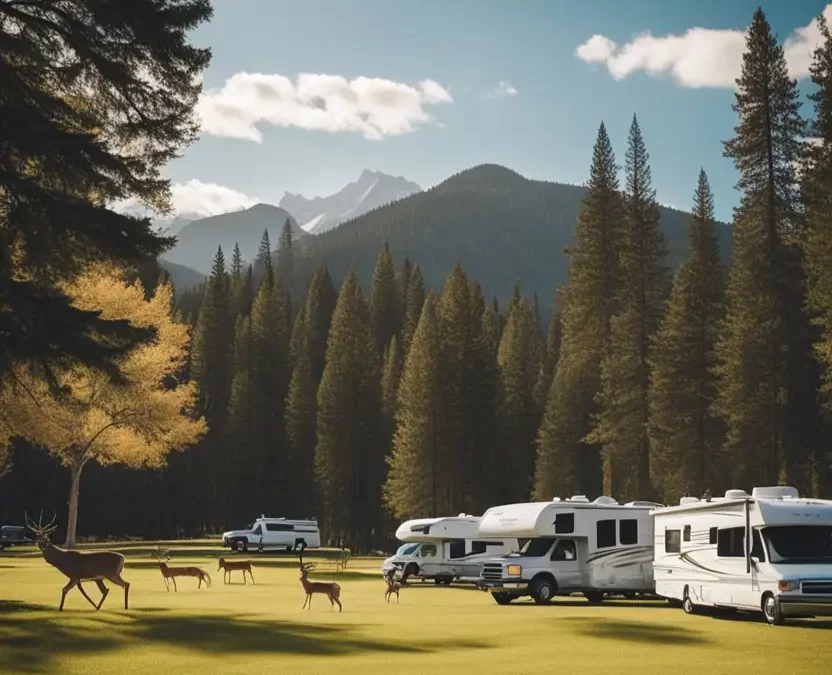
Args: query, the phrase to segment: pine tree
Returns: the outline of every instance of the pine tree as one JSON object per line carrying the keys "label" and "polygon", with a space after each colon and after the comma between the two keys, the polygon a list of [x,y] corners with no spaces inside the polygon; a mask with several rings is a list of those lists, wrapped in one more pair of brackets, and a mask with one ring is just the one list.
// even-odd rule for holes
{"label": "pine tree", "polygon": [[274,279],[274,267],[272,263],[271,245],[267,228],[263,233],[256,258],[255,265],[258,269],[263,269],[264,278],[271,284]]}
{"label": "pine tree", "polygon": [[565,291],[563,287],[558,287],[555,294],[555,301],[548,328],[545,344],[542,349],[541,367],[535,386],[535,398],[538,408],[542,413],[545,409],[549,391],[552,383],[560,354],[560,349],[562,337],[562,319]]}
{"label": "pine tree", "polygon": [[716,340],[723,313],[724,293],[723,275],[714,223],[713,199],[706,174],[702,169],[694,197],[690,231],[690,257],[676,272],[665,316],[651,348],[650,420],[648,428],[650,444],[650,476],[658,495],[669,504],[686,494],[699,495],[718,484],[719,458],[723,432],[722,425],[713,408],[716,392],[714,369]]}
{"label": "pine tree", "polygon": [[600,387],[600,364],[608,348],[610,336],[610,320],[614,311],[618,277],[619,228],[622,215],[615,159],[609,138],[602,122],[594,150],[590,175],[577,224],[575,245],[569,252],[570,268],[563,315],[560,356],[537,440],[538,458],[535,473],[535,498],[547,500],[558,494],[568,495],[576,493],[599,494],[601,476],[598,445],[586,443],[585,436],[590,431],[591,415],[596,409],[595,397]]}
{"label": "pine tree", "polygon": [[[809,96],[814,105],[815,117],[810,130],[810,136],[821,141],[809,148],[808,164],[804,179],[807,229],[805,247],[808,293],[808,307],[814,314],[814,320],[818,333],[815,343],[815,355],[823,370],[822,398],[826,411],[825,424],[829,423],[829,412],[832,407],[832,290],[832,155],[830,151],[832,147],[832,40],[826,19],[822,14],[817,20],[822,41],[816,50],[810,70],[813,83],[817,89]],[[822,485],[828,490],[830,475],[832,471],[832,451],[816,448],[812,462],[814,475],[811,488],[812,494],[818,494]]]}
{"label": "pine tree", "polygon": [[430,293],[424,302],[422,311],[403,370],[397,401],[396,425],[389,471],[385,489],[385,500],[394,515],[402,519],[422,515],[438,516],[442,513],[453,512],[454,506],[450,496],[448,459],[442,450],[439,438],[441,423],[442,388],[441,351],[435,294]]}
{"label": "pine tree", "polygon": [[[252,435],[256,432],[255,423],[254,392],[252,384],[252,360],[253,356],[251,322],[248,316],[238,315],[236,322],[234,342],[234,371],[230,397],[228,426],[229,454],[232,458],[231,473],[225,476],[227,481],[231,475],[235,480],[229,482],[233,485],[254,485],[257,479],[257,457],[252,453],[257,447],[257,439]],[[228,518],[243,518],[257,508],[256,502],[247,491],[234,491]]]}
{"label": "pine tree", "polygon": [[232,282],[236,282],[240,280],[243,270],[243,264],[242,255],[238,243],[235,241],[232,258],[231,271],[231,276]]}
{"label": "pine tree", "polygon": [[315,468],[324,511],[324,530],[356,550],[365,551],[373,546],[373,532],[381,523],[380,499],[384,462],[379,436],[380,398],[380,372],[374,337],[370,328],[369,310],[356,275],[351,271],[342,285],[333,315],[327,348],[325,368],[317,396],[317,442],[315,456]]}
{"label": "pine tree", "polygon": [[634,115],[631,127],[626,158],[627,185],[624,197],[624,225],[619,259],[620,283],[619,293],[620,311],[611,319],[609,349],[602,363],[601,389],[598,396],[600,409],[595,418],[595,427],[587,439],[602,444],[603,470],[603,491],[626,500],[643,499],[650,495],[648,422],[649,418],[649,344],[663,310],[668,271],[662,262],[667,253],[659,226],[659,215],[648,162],[649,158],[637,120]]}
{"label": "pine tree", "polygon": [[381,439],[385,457],[389,456],[395,427],[395,421],[396,403],[402,368],[401,357],[397,339],[394,335],[384,352],[382,360],[381,383]]}
{"label": "pine tree", "polygon": [[306,318],[306,306],[305,302],[301,307],[292,325],[290,344],[290,363],[293,370],[300,352],[304,347],[303,342],[306,338],[307,329]]}
{"label": "pine tree", "polygon": [[396,281],[395,269],[388,246],[385,244],[378,258],[373,275],[370,309],[371,321],[379,352],[383,352],[393,336],[397,335],[400,329],[399,322],[400,313],[399,296],[399,291]]}
{"label": "pine tree", "polygon": [[399,325],[403,328],[407,312],[407,307],[409,286],[413,271],[413,267],[409,258],[405,256],[402,267],[397,276],[397,281],[399,292],[399,306],[400,314]]}
{"label": "pine tree", "polygon": [[423,304],[425,300],[425,289],[421,271],[417,263],[413,268],[408,286],[408,290],[402,335],[403,355],[407,355],[415,330],[420,318]]}
{"label": "pine tree", "polygon": [[294,287],[294,270],[295,266],[292,229],[291,223],[288,218],[283,226],[279,242],[277,269],[277,275],[287,293],[290,295]]}
{"label": "pine tree", "polygon": [[795,82],[789,78],[783,50],[774,36],[762,10],[757,10],[748,31],[741,76],[738,80],[734,109],[740,118],[733,138],[725,143],[725,155],[733,159],[740,175],[737,186],[744,194],[734,216],[732,267],[727,292],[727,316],[718,341],[719,385],[717,408],[726,423],[725,462],[736,485],[763,485],[786,481],[802,485],[808,472],[806,454],[816,430],[813,378],[808,363],[808,328],[803,310],[805,289],[795,244],[802,228],[795,165],[802,157],[805,126],[799,114],[800,101]]}
{"label": "pine tree", "polygon": [[540,414],[535,396],[535,386],[541,363],[538,332],[533,308],[524,298],[514,300],[500,344],[498,354],[501,383],[501,408],[499,416],[503,455],[508,460],[502,473],[503,481],[499,503],[507,503],[521,501],[527,497],[531,488],[535,462],[534,441],[540,422]]}
{"label": "pine tree", "polygon": [[312,380],[317,386],[321,379],[324,368],[328,337],[333,313],[337,298],[337,294],[327,268],[321,268],[316,271],[309,288],[304,310],[310,359],[310,369]]}

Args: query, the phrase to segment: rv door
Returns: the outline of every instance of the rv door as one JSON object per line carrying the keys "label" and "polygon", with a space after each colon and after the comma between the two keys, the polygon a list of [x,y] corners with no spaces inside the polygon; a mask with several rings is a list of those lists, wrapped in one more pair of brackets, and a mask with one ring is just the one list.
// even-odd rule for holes
{"label": "rv door", "polygon": [[550,555],[550,559],[552,566],[559,588],[579,588],[584,585],[578,559],[578,548],[575,541],[571,539],[559,538]]}

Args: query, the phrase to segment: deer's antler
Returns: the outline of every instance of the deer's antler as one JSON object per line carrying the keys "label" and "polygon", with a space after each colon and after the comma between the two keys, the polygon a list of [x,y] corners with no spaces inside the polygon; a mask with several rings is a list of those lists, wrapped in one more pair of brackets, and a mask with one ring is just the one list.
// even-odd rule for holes
{"label": "deer's antler", "polygon": [[159,545],[157,545],[156,549],[151,552],[151,556],[160,561],[167,560],[171,559],[170,550],[168,549],[164,549]]}
{"label": "deer's antler", "polygon": [[24,516],[27,527],[40,538],[47,538],[57,530],[56,519],[56,514],[54,514],[52,520],[45,525],[42,523],[43,513],[41,510],[37,525],[28,515],[28,512],[24,512]]}

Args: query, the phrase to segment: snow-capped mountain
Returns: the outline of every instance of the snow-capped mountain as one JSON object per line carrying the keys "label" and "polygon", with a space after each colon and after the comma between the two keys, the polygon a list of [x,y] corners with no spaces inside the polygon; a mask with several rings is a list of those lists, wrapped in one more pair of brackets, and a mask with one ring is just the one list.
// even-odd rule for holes
{"label": "snow-capped mountain", "polygon": [[359,216],[378,207],[422,191],[420,186],[401,177],[395,177],[384,173],[364,170],[357,181],[350,183],[337,193],[327,197],[317,197],[310,199],[287,192],[278,205],[293,215],[296,220],[305,231],[316,234],[333,229],[343,222]]}

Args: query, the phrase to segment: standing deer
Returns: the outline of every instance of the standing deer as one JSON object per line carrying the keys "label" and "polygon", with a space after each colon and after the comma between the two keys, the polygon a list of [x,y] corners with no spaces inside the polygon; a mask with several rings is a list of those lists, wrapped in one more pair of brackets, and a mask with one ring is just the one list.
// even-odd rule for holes
{"label": "standing deer", "polygon": [[[59,610],[63,610],[66,594],[76,586],[80,592],[96,610],[100,610],[109,592],[103,580],[107,579],[113,583],[124,588],[124,606],[128,610],[128,596],[130,584],[121,577],[125,562],[125,556],[117,552],[107,551],[79,552],[60,548],[51,543],[50,537],[57,528],[54,517],[46,526],[42,524],[42,516],[36,524],[25,515],[27,526],[36,536],[37,544],[47,562],[69,578],[69,583],[63,588]],[[82,581],[95,581],[102,595],[97,606],[82,587]]]}
{"label": "standing deer", "polygon": [[387,586],[385,593],[385,600],[389,603],[391,595],[395,594],[397,598],[397,604],[399,604],[399,593],[401,585],[395,578],[395,567],[391,570],[386,572],[384,576]]}
{"label": "standing deer", "polygon": [[211,581],[209,574],[204,570],[198,567],[169,567],[165,562],[171,558],[169,550],[158,547],[152,554],[154,558],[158,561],[161,572],[163,576],[166,588],[169,592],[169,587],[168,578],[173,582],[175,592],[178,592],[176,581],[176,577],[197,577],[199,581],[198,589],[200,588],[204,580],[207,587],[210,587]]}
{"label": "standing deer", "polygon": [[342,610],[342,604],[340,600],[340,593],[341,589],[339,584],[335,582],[310,582],[308,579],[308,572],[314,569],[314,564],[308,563],[303,563],[302,551],[299,556],[300,560],[300,581],[306,593],[306,597],[302,609],[308,607],[311,611],[311,603],[312,595],[316,593],[325,594],[329,599],[333,608],[337,602],[340,613]]}
{"label": "standing deer", "polygon": [[251,561],[227,561],[223,558],[219,558],[218,572],[220,569],[224,570],[224,583],[230,583],[231,576],[231,572],[236,571],[242,571],[243,575],[244,584],[247,584],[245,575],[247,571],[253,582],[255,584],[252,572]]}

